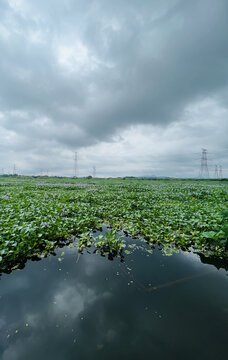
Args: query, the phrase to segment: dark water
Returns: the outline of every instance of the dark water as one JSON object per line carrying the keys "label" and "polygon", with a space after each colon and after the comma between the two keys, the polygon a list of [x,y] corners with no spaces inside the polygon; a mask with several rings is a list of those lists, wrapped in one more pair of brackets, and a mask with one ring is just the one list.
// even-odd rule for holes
{"label": "dark water", "polygon": [[228,325],[228,280],[224,269],[217,270],[213,265],[202,264],[197,254],[181,253],[166,257],[156,248],[152,255],[139,249],[126,257],[124,264],[117,258],[111,261],[97,254],[85,254],[78,256],[77,251],[66,247],[57,251],[57,256],[51,256],[38,262],[29,261],[24,269],[15,271],[8,275],[4,274],[0,280],[0,360],[48,360],[119,359],[207,359],[225,360],[227,355]]}

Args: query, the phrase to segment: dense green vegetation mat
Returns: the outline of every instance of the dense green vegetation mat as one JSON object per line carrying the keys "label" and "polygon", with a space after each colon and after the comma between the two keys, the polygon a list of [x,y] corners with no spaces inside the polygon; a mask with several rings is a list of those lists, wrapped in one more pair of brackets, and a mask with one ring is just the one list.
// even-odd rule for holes
{"label": "dense green vegetation mat", "polygon": [[[35,254],[48,253],[62,241],[67,241],[71,242],[77,238],[77,244],[79,252],[85,247],[93,246],[98,251],[111,254],[124,253],[128,254],[130,250],[124,240],[124,234],[139,238],[143,238],[152,243],[156,242],[165,246],[200,251],[207,255],[214,255],[227,259],[227,202],[228,198],[226,182],[178,181],[165,181],[122,179],[108,180],[90,179],[33,179],[5,178],[0,180],[0,271],[9,271]],[[95,230],[101,230],[104,224],[109,225],[112,230],[103,235],[96,236]]]}

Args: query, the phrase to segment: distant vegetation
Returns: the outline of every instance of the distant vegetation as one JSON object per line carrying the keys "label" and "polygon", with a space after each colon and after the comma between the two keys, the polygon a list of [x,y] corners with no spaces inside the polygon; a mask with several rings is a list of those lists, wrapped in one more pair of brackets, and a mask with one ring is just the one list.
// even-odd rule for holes
{"label": "distant vegetation", "polygon": [[[82,251],[86,247],[93,247],[93,250],[109,256],[129,254],[130,249],[123,235],[128,235],[134,238],[144,239],[152,244],[157,243],[166,248],[173,248],[190,249],[194,251],[201,252],[207,256],[213,255],[224,259],[228,258],[227,251],[228,225],[227,196],[227,181],[217,181],[157,179],[94,179],[90,177],[78,179],[42,177],[0,177],[0,271],[7,271],[22,266],[27,258],[40,254],[47,254],[55,248],[59,243],[76,241],[78,251]],[[94,233],[95,230],[101,230],[104,225],[109,226],[111,230],[105,233]]]}

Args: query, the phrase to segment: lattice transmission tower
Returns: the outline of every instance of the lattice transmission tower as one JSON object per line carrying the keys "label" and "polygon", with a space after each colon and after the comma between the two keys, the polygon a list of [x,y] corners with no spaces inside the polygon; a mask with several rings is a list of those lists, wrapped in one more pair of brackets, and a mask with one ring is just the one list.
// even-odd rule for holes
{"label": "lattice transmission tower", "polygon": [[15,163],[13,166],[13,175],[17,175],[17,169]]}
{"label": "lattice transmission tower", "polygon": [[219,168],[219,172],[218,176],[221,180],[223,178],[222,167],[220,164]]}
{"label": "lattice transmission tower", "polygon": [[207,162],[207,149],[202,148],[201,160],[200,173],[200,178],[209,178],[209,172]]}
{"label": "lattice transmission tower", "polygon": [[93,170],[93,175],[92,175],[94,179],[96,176],[96,167],[94,165]]}
{"label": "lattice transmission tower", "polygon": [[215,165],[214,179],[215,177],[217,179],[219,177],[218,172],[218,165]]}

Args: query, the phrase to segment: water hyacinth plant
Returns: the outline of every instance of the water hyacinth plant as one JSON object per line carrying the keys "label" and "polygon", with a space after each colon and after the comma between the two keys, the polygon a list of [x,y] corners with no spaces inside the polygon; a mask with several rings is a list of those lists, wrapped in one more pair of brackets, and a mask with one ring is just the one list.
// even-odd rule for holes
{"label": "water hyacinth plant", "polygon": [[[91,246],[104,253],[120,254],[125,252],[125,243],[121,234],[145,239],[151,244],[156,243],[166,246],[170,244],[182,249],[191,249],[209,255],[215,255],[223,258],[227,258],[227,214],[227,203],[228,197],[226,184],[211,184],[194,181],[188,183],[184,182],[137,180],[98,180],[85,183],[63,183],[59,180],[51,179],[51,183],[43,183],[30,180],[0,184],[0,258],[1,270],[11,269],[15,264],[24,262],[27,258],[40,253],[46,254],[61,242],[77,241],[79,251]],[[109,226],[111,231],[94,237],[94,231],[101,230],[103,225]]]}

